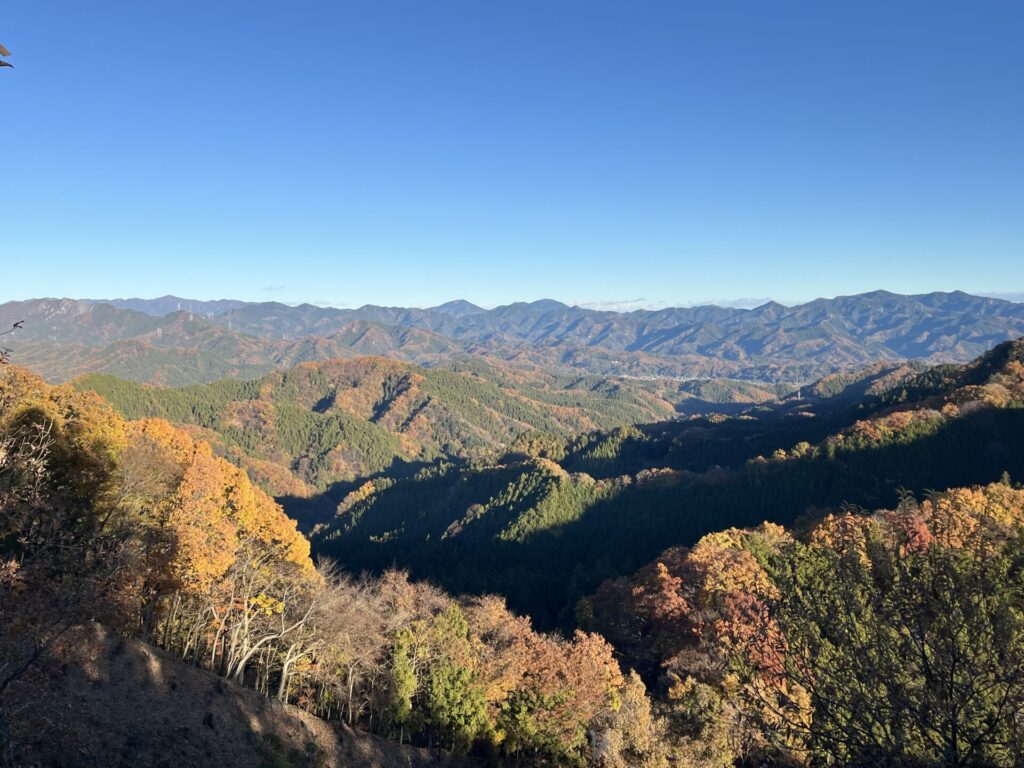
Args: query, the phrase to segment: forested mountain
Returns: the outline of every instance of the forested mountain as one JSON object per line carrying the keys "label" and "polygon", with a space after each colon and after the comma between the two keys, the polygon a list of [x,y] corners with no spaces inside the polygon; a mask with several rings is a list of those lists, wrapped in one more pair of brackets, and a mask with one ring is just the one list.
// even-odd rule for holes
{"label": "forested mountain", "polygon": [[325,337],[309,337],[293,340],[275,340],[240,333],[212,324],[209,320],[184,310],[157,317],[128,309],[119,309],[110,305],[70,300],[41,300],[0,305],[0,324],[23,322],[23,327],[9,340],[18,361],[54,381],[63,381],[88,373],[99,372],[166,386],[180,386],[226,378],[252,378],[307,361],[377,354],[406,357],[431,362],[463,356],[458,344],[426,331],[358,322]]}
{"label": "forested mountain", "polygon": [[1024,768],[1024,3],[553,1],[0,2],[2,130],[0,354],[0,768]]}
{"label": "forested mountain", "polygon": [[459,341],[494,347],[506,346],[548,350],[593,349],[614,353],[635,353],[671,358],[690,354],[744,364],[829,360],[833,366],[863,364],[881,359],[928,358],[937,355],[976,355],[1001,340],[1021,335],[1024,330],[1024,305],[957,292],[907,296],[880,291],[861,295],[817,300],[791,308],[772,302],[751,310],[710,306],[635,311],[626,313],[593,310],[549,300],[503,306],[487,311],[458,312],[366,306],[353,310],[274,304],[250,304],[222,314],[215,321],[246,332],[280,339],[329,333],[357,320],[428,330]]}
{"label": "forested mountain", "polygon": [[410,478],[383,477],[368,482],[341,501],[335,519],[319,528],[313,538],[314,550],[336,557],[348,567],[378,569],[397,564],[458,592],[497,592],[545,626],[573,626],[575,602],[605,579],[633,571],[670,544],[690,545],[709,531],[768,522],[788,524],[847,502],[872,507],[895,505],[903,488],[915,492],[996,481],[1003,472],[1024,475],[1024,340],[1003,344],[967,366],[943,366],[917,374],[910,370],[877,371],[858,382],[834,377],[810,389],[809,400],[796,398],[729,417],[715,415],[674,422],[585,434],[570,440],[549,435],[524,436],[500,462],[467,466],[438,464]]}
{"label": "forested mountain", "polygon": [[[589,430],[669,418],[679,402],[698,399],[679,383],[665,389],[652,382],[611,381],[594,377],[564,378],[531,374],[478,362],[458,369],[426,369],[377,357],[306,364],[252,381],[230,380],[178,389],[155,388],[96,373],[76,381],[76,387],[99,392],[128,418],[162,417],[196,428],[276,495],[308,496],[329,486],[390,471],[397,474],[443,457],[465,459],[494,455],[524,432],[539,431],[567,436]],[[746,388],[725,388],[724,394],[760,399]]]}
{"label": "forested mountain", "polygon": [[[523,374],[513,370],[428,371],[381,359],[312,364],[254,381],[164,390],[93,376],[133,416],[157,408],[194,425],[192,433],[161,418],[127,421],[90,390],[49,384],[17,367],[0,374],[0,736],[6,754],[29,760],[96,766],[164,758],[293,765],[430,763],[430,756],[345,731],[347,726],[484,764],[661,768],[755,763],[1016,764],[1024,753],[1024,610],[1024,493],[1010,478],[1024,475],[1024,341],[1003,344],[967,365],[884,366],[828,377],[788,397],[737,412],[570,435],[576,424],[649,404],[650,390],[635,401],[532,380],[533,399],[507,384]],[[282,408],[378,426],[410,423],[437,407],[447,415],[429,418],[408,439],[454,439],[485,423],[511,441],[490,460],[441,459],[406,477],[385,473],[353,489],[310,543],[257,484],[198,437],[207,418],[251,448],[292,431],[260,432]],[[395,564],[468,596],[455,597],[393,568]],[[541,626],[567,631],[545,635],[513,609],[529,609]],[[337,555],[339,566],[313,566],[316,553]],[[555,420],[517,433],[539,414]]]}
{"label": "forested mountain", "polygon": [[997,343],[1024,334],[1024,305],[957,292],[906,296],[879,291],[867,294],[818,300],[789,308],[772,302],[752,310],[706,306],[620,313],[573,307],[551,300],[513,304],[485,310],[462,300],[427,309],[366,306],[356,309],[230,301],[201,302],[173,297],[112,302],[45,299],[0,304],[0,324],[25,323],[11,341],[19,360],[57,381],[92,371],[153,383],[183,385],[232,376],[254,376],[301,362],[364,355],[381,355],[425,365],[482,357],[548,372],[695,378],[735,378],[767,382],[803,382],[882,361],[965,362]]}
{"label": "forested mountain", "polygon": [[[308,543],[276,504],[240,470],[214,454],[210,447],[162,419],[126,421],[93,393],[49,385],[23,369],[9,367],[0,377],[0,758],[7,765],[125,765],[154,756],[166,765],[207,764],[217,756],[239,765],[340,765],[336,741],[344,739],[353,766],[379,766],[389,757],[413,765],[415,755],[346,737],[345,731],[255,701],[215,678],[176,668],[183,662],[324,718],[371,730],[398,741],[529,764],[584,764],[592,753],[589,733],[608,734],[616,756],[652,752],[653,723],[642,681],[621,671],[609,645],[598,635],[578,632],[571,639],[539,633],[496,598],[456,599],[394,571],[373,579],[350,580],[327,565],[314,567]],[[119,721],[94,735],[86,726],[105,714]],[[104,641],[110,631],[142,642]],[[140,683],[159,701],[141,702]],[[222,737],[211,750],[208,730]],[[125,722],[137,724],[139,732],[126,732]]]}

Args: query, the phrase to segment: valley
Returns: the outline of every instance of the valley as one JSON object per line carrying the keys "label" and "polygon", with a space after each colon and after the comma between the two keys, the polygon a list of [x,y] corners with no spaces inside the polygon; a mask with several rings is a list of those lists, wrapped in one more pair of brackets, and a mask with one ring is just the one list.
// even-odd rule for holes
{"label": "valley", "polygon": [[[163,709],[178,711],[211,684],[205,727],[223,730],[223,741],[165,729],[150,711],[137,724],[177,754],[329,765],[343,754],[355,765],[469,763],[583,765],[595,759],[593,733],[614,740],[611,765],[714,765],[718,755],[862,754],[878,744],[844,735],[825,745],[799,726],[810,715],[841,732],[863,709],[845,698],[841,713],[817,709],[812,694],[782,718],[769,700],[833,679],[847,691],[857,658],[799,655],[809,644],[856,627],[832,628],[824,604],[852,599],[822,577],[791,575],[824,566],[850,586],[907,567],[900,584],[912,585],[950,557],[995,600],[1014,600],[1014,583],[983,569],[1011,563],[1024,500],[1014,480],[1024,474],[1024,340],[1005,341],[964,364],[887,359],[798,382],[562,373],[482,355],[443,356],[427,367],[383,356],[312,360],[262,373],[170,387],[110,374],[102,361],[83,356],[83,374],[53,386],[18,366],[7,366],[0,383],[6,455],[0,457],[8,541],[21,563],[7,580],[9,627],[34,627],[47,661],[36,663],[22,629],[0,635],[8,656],[27,660],[31,683],[11,687],[14,706],[33,691],[66,698],[60,664],[80,680],[102,674],[77,706],[86,723],[101,721],[140,690],[158,690]],[[863,666],[858,673],[894,689],[918,672],[903,652],[888,663],[896,678]],[[79,313],[125,341],[124,309],[100,304]],[[26,753],[53,759],[53,747],[32,740],[29,722],[16,718],[13,732]],[[109,730],[98,750],[143,754],[127,732]],[[131,315],[141,328],[191,327],[176,310],[169,316]],[[895,587],[875,596],[865,586],[857,598],[877,602],[902,593],[901,617],[923,609]],[[65,732],[59,751],[92,742],[86,729]],[[959,591],[937,595],[941,611],[958,611]],[[247,738],[243,718],[262,720],[267,736]],[[212,319],[247,308],[230,302],[209,308]],[[232,337],[206,317],[205,338]],[[136,669],[158,663],[160,676],[143,682]],[[107,639],[112,630],[130,639],[129,651]],[[880,602],[869,610],[881,614],[898,610]],[[1016,731],[996,714],[1003,737]],[[846,618],[867,609],[843,604]],[[87,639],[74,650],[68,632]],[[1014,685],[999,666],[999,685]]]}
{"label": "valley", "polygon": [[1024,3],[492,2],[178,2],[95,4],[12,0],[0,12],[0,103],[4,115],[0,235],[0,768],[1024,768],[1024,194]]}

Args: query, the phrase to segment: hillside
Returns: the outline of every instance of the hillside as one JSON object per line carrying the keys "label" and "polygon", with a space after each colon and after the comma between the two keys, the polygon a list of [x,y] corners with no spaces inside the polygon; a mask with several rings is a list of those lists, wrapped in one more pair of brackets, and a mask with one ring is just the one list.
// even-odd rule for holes
{"label": "hillside", "polygon": [[1024,328],[1024,306],[958,292],[907,296],[878,291],[866,294],[817,300],[790,308],[774,302],[750,310],[706,306],[615,313],[570,306],[551,300],[515,304],[470,313],[367,306],[353,310],[272,304],[250,304],[219,314],[215,322],[257,335],[280,338],[325,334],[356,320],[428,330],[459,341],[497,348],[503,345],[540,350],[585,350],[676,358],[690,355],[728,361],[747,367],[824,360],[834,367],[862,365],[882,359],[927,359],[939,356],[977,355],[996,342],[1020,335]]}
{"label": "hillside", "polygon": [[[311,564],[308,542],[246,475],[164,420],[125,421],[92,392],[50,386],[24,370],[9,367],[0,378],[0,653],[0,746],[16,764],[75,765],[435,766],[480,765],[702,767],[759,763],[1014,765],[1022,749],[1024,492],[1006,473],[1023,472],[1024,342],[1004,344],[968,365],[918,371],[878,368],[811,386],[807,393],[728,417],[695,417],[684,423],[567,438],[527,434],[500,463],[426,469],[410,480],[377,479],[349,495],[319,546],[393,525],[352,550],[351,568],[373,548],[400,561],[425,552],[441,583],[497,584],[517,603],[535,602],[540,619],[578,628],[571,636],[541,633],[497,596],[455,598],[391,568],[357,578]],[[801,428],[828,432],[825,439],[741,461],[758,443],[734,431],[759,421],[761,430],[787,441]],[[743,443],[729,467],[686,469],[708,457],[673,450],[703,429],[708,447]],[[850,499],[892,498],[876,512],[848,504],[793,518],[807,489]],[[597,479],[562,465],[605,459],[631,466],[636,474]],[[296,399],[320,395],[313,375],[276,382]],[[1004,467],[1000,479],[963,487],[934,484],[990,475]],[[334,396],[351,409],[372,407],[340,389]],[[442,509],[467,511],[439,532]],[[880,710],[901,739],[873,728]]]}
{"label": "hillside", "polygon": [[814,402],[796,399],[730,416],[697,417],[682,422],[583,435],[571,441],[537,441],[491,465],[426,469],[413,478],[381,478],[365,484],[339,504],[336,518],[315,531],[314,550],[337,558],[353,570],[382,568],[397,564],[458,592],[495,592],[507,596],[512,607],[529,613],[544,626],[573,624],[573,604],[606,578],[631,572],[671,544],[690,544],[709,531],[769,521],[786,524],[847,502],[876,508],[897,503],[901,488],[916,492],[995,481],[1005,472],[1024,477],[1024,341],[1002,344],[969,366],[915,372],[875,371],[876,393],[852,405],[842,394],[847,390],[871,392],[870,376],[860,382],[821,384],[832,396],[812,395]]}
{"label": "hillside", "polygon": [[481,358],[524,368],[569,375],[739,379],[773,383],[800,383],[886,361],[966,362],[997,343],[1024,335],[1024,305],[957,292],[906,296],[878,291],[866,294],[817,300],[790,308],[773,302],[751,310],[706,306],[620,313],[572,307],[550,300],[507,305],[488,310],[460,301],[428,309],[365,306],[357,309],[230,301],[196,302],[175,297],[105,303],[90,300],[40,299],[0,304],[0,326],[24,320],[24,327],[8,341],[19,361],[58,381],[94,371],[145,382],[178,386],[231,377],[251,377],[304,362],[375,354],[427,366]]}
{"label": "hillside", "polygon": [[462,353],[461,345],[427,331],[357,321],[333,330],[329,335],[277,340],[242,333],[213,324],[209,319],[184,310],[158,316],[106,304],[84,301],[47,299],[0,304],[0,326],[20,321],[25,324],[10,340],[16,361],[57,382],[96,372],[167,386],[181,386],[227,378],[254,378],[270,371],[287,368],[306,361],[384,354],[428,362],[458,358]]}
{"label": "hillside", "polygon": [[[0,381],[0,654],[0,734],[21,760],[84,765],[434,765],[455,754],[476,765],[712,766],[735,761],[866,763],[883,755],[891,764],[1015,764],[1024,702],[1021,656],[1024,492],[1010,480],[1024,472],[1024,341],[1004,343],[965,366],[879,366],[822,380],[785,398],[724,414],[571,435],[523,431],[491,459],[436,462],[409,475],[385,472],[351,490],[309,544],[276,504],[197,436],[160,418],[127,421],[91,390],[47,384],[22,368],[7,367]],[[315,364],[257,379],[168,391],[101,377],[131,407],[212,420],[250,404],[275,427],[247,445],[293,433],[276,419],[280,408],[386,424],[431,411],[430,397],[463,407],[437,424],[474,424],[479,412],[523,423],[518,411],[487,410],[496,391],[525,412],[550,410],[555,378],[532,399],[498,385],[520,379],[519,371],[431,371],[376,359]],[[868,728],[879,703],[905,738],[893,740]],[[314,554],[337,555],[359,578],[311,561]],[[567,391],[579,413],[590,413],[578,383]],[[395,567],[470,595],[454,597]],[[538,625],[573,630],[572,635],[539,632]]]}
{"label": "hillside", "polygon": [[60,765],[101,768],[120,766],[170,766],[189,768],[214,765],[271,768],[421,768],[454,764],[442,755],[398,745],[391,741],[322,720],[297,707],[277,702],[194,666],[141,641],[123,638],[94,623],[77,630],[60,644],[35,672],[12,687],[10,706],[23,712],[12,728],[23,764]]}
{"label": "hillside", "polygon": [[[189,427],[242,467],[276,497],[308,497],[340,485],[332,493],[347,492],[343,484],[387,472],[400,475],[443,458],[465,460],[499,453],[522,433],[533,432],[566,436],[584,431],[670,418],[675,411],[673,403],[705,403],[680,385],[666,387],[656,383],[544,376],[479,363],[454,369],[424,369],[379,357],[306,364],[252,381],[230,380],[180,389],[153,388],[95,373],[76,381],[77,388],[100,393],[128,418],[161,417]],[[767,397],[769,393],[726,385],[719,394],[739,399]]]}
{"label": "hillside", "polygon": [[[596,634],[578,632],[570,638],[534,631],[529,618],[512,614],[499,597],[453,597],[393,569],[378,577],[348,578],[328,563],[313,564],[308,543],[277,504],[207,445],[161,418],[127,422],[94,393],[48,384],[31,372],[10,365],[0,377],[0,760],[11,766],[36,757],[45,765],[423,765],[435,763],[403,744],[515,765],[583,765],[596,760],[590,733],[610,740],[622,755],[654,752],[652,722],[626,722],[619,703],[630,697],[639,716],[650,711],[643,683],[620,670],[610,645]],[[351,728],[395,740],[392,747]]]}
{"label": "hillside", "polygon": [[794,765],[1018,765],[1024,745],[1020,716],[1024,711],[1024,614],[1019,610],[1024,581],[1022,538],[1024,487],[1007,480],[916,497],[905,491],[892,507],[872,510],[851,506],[789,529],[770,523],[710,532],[688,547],[671,546],[631,575],[607,581],[576,605],[576,619],[586,627],[601,632],[613,642],[625,664],[641,670],[654,687],[656,710],[665,717],[679,764],[690,766],[765,764]]}

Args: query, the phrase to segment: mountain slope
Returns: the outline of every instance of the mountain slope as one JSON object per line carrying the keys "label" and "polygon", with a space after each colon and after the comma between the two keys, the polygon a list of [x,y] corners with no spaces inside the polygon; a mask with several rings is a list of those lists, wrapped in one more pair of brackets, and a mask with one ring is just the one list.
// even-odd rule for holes
{"label": "mountain slope", "polygon": [[153,299],[141,299],[137,298],[104,300],[95,300],[95,303],[104,303],[120,308],[129,309],[153,316],[162,316],[177,311],[184,311],[197,314],[206,317],[212,317],[243,306],[249,302],[227,299],[207,301],[200,301],[169,295]]}
{"label": "mountain slope", "polygon": [[366,485],[340,503],[335,520],[318,528],[313,547],[355,569],[379,569],[395,563],[461,592],[493,591],[507,596],[511,606],[528,612],[542,624],[572,623],[571,608],[579,597],[606,578],[631,572],[671,544],[687,545],[713,529],[754,525],[766,520],[784,524],[845,502],[877,507],[895,505],[901,487],[917,492],[996,481],[1003,472],[1024,477],[1024,340],[1002,345],[971,365],[937,372],[955,383],[945,388],[932,386],[937,371],[899,373],[880,386],[882,393],[852,405],[838,393],[817,405],[795,400],[772,408],[753,409],[732,418],[714,417],[582,436],[559,446],[544,445],[530,460],[512,455],[494,465],[438,469],[410,479],[382,478]]}
{"label": "mountain slope", "polygon": [[185,768],[213,765],[230,766],[314,766],[321,768],[374,768],[443,766],[450,764],[447,759],[320,719],[299,708],[278,702],[198,668],[141,641],[122,638],[98,625],[83,627],[56,648],[40,667],[12,688],[12,707],[20,711],[12,729],[24,764],[92,767],[158,765]]}
{"label": "mountain slope", "polygon": [[212,324],[209,320],[183,310],[157,316],[104,304],[67,300],[36,300],[0,305],[0,325],[22,321],[24,325],[11,339],[13,357],[19,364],[30,367],[53,381],[64,381],[87,373],[100,372],[166,386],[182,386],[230,377],[250,378],[308,361],[373,354],[397,354],[430,361],[455,357],[461,353],[457,344],[428,331],[357,321],[332,330],[330,335],[278,340],[244,334]]}
{"label": "mountain slope", "polygon": [[117,300],[117,305],[57,298],[0,304],[0,326],[24,320],[23,329],[7,339],[17,361],[33,367],[54,381],[99,371],[150,383],[183,385],[232,376],[254,376],[302,362],[374,354],[428,366],[479,357],[562,374],[581,373],[643,377],[733,378],[766,382],[803,382],[885,361],[965,362],[996,344],[1024,334],[1024,305],[960,292],[905,296],[878,291],[862,295],[822,299],[789,308],[773,302],[751,310],[708,306],[619,313],[568,306],[551,300],[511,304],[486,311],[467,302],[453,302],[429,309],[366,306],[356,309],[224,301],[201,303],[170,297],[152,300]]}
{"label": "mountain slope", "polygon": [[[266,701],[291,702],[313,714],[417,746],[532,765],[588,765],[595,750],[588,734],[610,739],[620,729],[614,715],[626,693],[645,705],[643,687],[623,675],[608,645],[598,636],[581,633],[571,639],[534,632],[529,618],[512,615],[499,599],[457,599],[394,570],[381,578],[346,578],[327,563],[314,567],[308,542],[277,506],[241,471],[165,419],[126,421],[96,394],[50,384],[23,368],[11,365],[0,372],[0,521],[0,753],[5,764],[22,764],[27,754],[48,765],[248,765],[277,766],[434,764],[416,752],[382,744]],[[212,675],[251,687],[265,698],[249,696]],[[308,391],[298,379],[276,383],[298,395]],[[111,633],[77,631],[100,621]],[[128,639],[144,639],[167,654]],[[365,407],[358,397],[345,407]]]}
{"label": "mountain slope", "polygon": [[866,364],[884,359],[947,357],[952,360],[977,355],[995,343],[1024,334],[1024,306],[996,299],[977,297],[960,292],[905,296],[879,291],[866,294],[818,300],[788,308],[774,302],[751,310],[699,307],[617,313],[574,307],[550,300],[513,304],[486,311],[460,312],[371,307],[349,310],[253,304],[222,315],[216,321],[251,333],[284,337],[320,333],[358,319],[430,330],[458,341],[490,346],[575,349],[596,348],[606,352],[637,353],[667,357],[695,355],[737,362],[755,359],[765,364],[780,358],[792,361],[827,358],[834,367]]}
{"label": "mountain slope", "polygon": [[305,364],[252,381],[231,380],[179,389],[152,388],[103,375],[91,375],[77,381],[77,388],[97,391],[129,418],[162,417],[193,427],[277,495],[309,496],[334,484],[389,471],[414,471],[419,464],[446,458],[466,459],[500,451],[522,433],[534,431],[566,436],[583,431],[668,418],[674,413],[673,404],[660,395],[683,399],[687,393],[660,393],[645,383],[533,376],[480,363],[458,370],[424,369],[379,357]]}

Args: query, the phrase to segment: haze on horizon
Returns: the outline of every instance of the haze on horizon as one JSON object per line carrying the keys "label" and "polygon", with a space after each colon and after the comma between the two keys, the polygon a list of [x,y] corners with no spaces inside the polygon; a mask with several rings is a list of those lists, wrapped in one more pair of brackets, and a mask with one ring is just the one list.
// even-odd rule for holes
{"label": "haze on horizon", "polygon": [[[536,302],[555,301],[570,307],[609,312],[626,313],[642,310],[652,311],[685,307],[714,306],[736,309],[755,309],[769,303],[775,303],[792,308],[819,299],[829,300],[841,297],[837,296],[822,296],[801,300],[781,300],[771,297],[726,298],[680,303],[652,302],[642,298],[622,301],[564,301],[548,296],[527,300],[519,300],[497,304],[483,304],[470,301],[463,297],[455,297],[436,304],[409,305],[409,308],[430,309],[445,305],[466,302],[487,311],[503,306]],[[172,294],[143,296],[103,296],[27,297],[14,299],[10,301],[28,301],[43,298],[54,300],[66,299],[99,302],[107,301],[116,302],[132,301],[153,302],[170,299],[177,300],[178,309],[189,312],[193,302],[223,302],[240,301],[252,303],[274,303],[292,307],[305,305],[348,310],[363,307],[401,307],[395,304],[374,304],[369,302],[295,301],[283,301],[279,299],[265,298],[246,300],[231,296],[180,296]],[[976,295],[1015,303],[1024,303],[1024,293],[1004,292],[976,293]],[[884,288],[875,291],[886,292]]]}
{"label": "haze on horizon", "polygon": [[290,7],[198,2],[110,3],[102,13],[80,3],[11,1],[0,16],[0,37],[16,67],[0,71],[0,107],[5,112],[0,242],[6,257],[0,301],[43,296],[122,297],[163,295],[339,305],[431,306],[459,297],[486,307],[550,297],[572,304],[617,308],[674,306],[769,296],[786,304],[883,288],[900,293],[961,290],[980,294],[1024,292],[1024,101],[1017,94],[1024,77],[1024,6],[1004,1],[977,6],[927,2],[836,5],[654,2],[642,5],[594,2],[490,4],[394,2],[361,7],[311,0]]}

